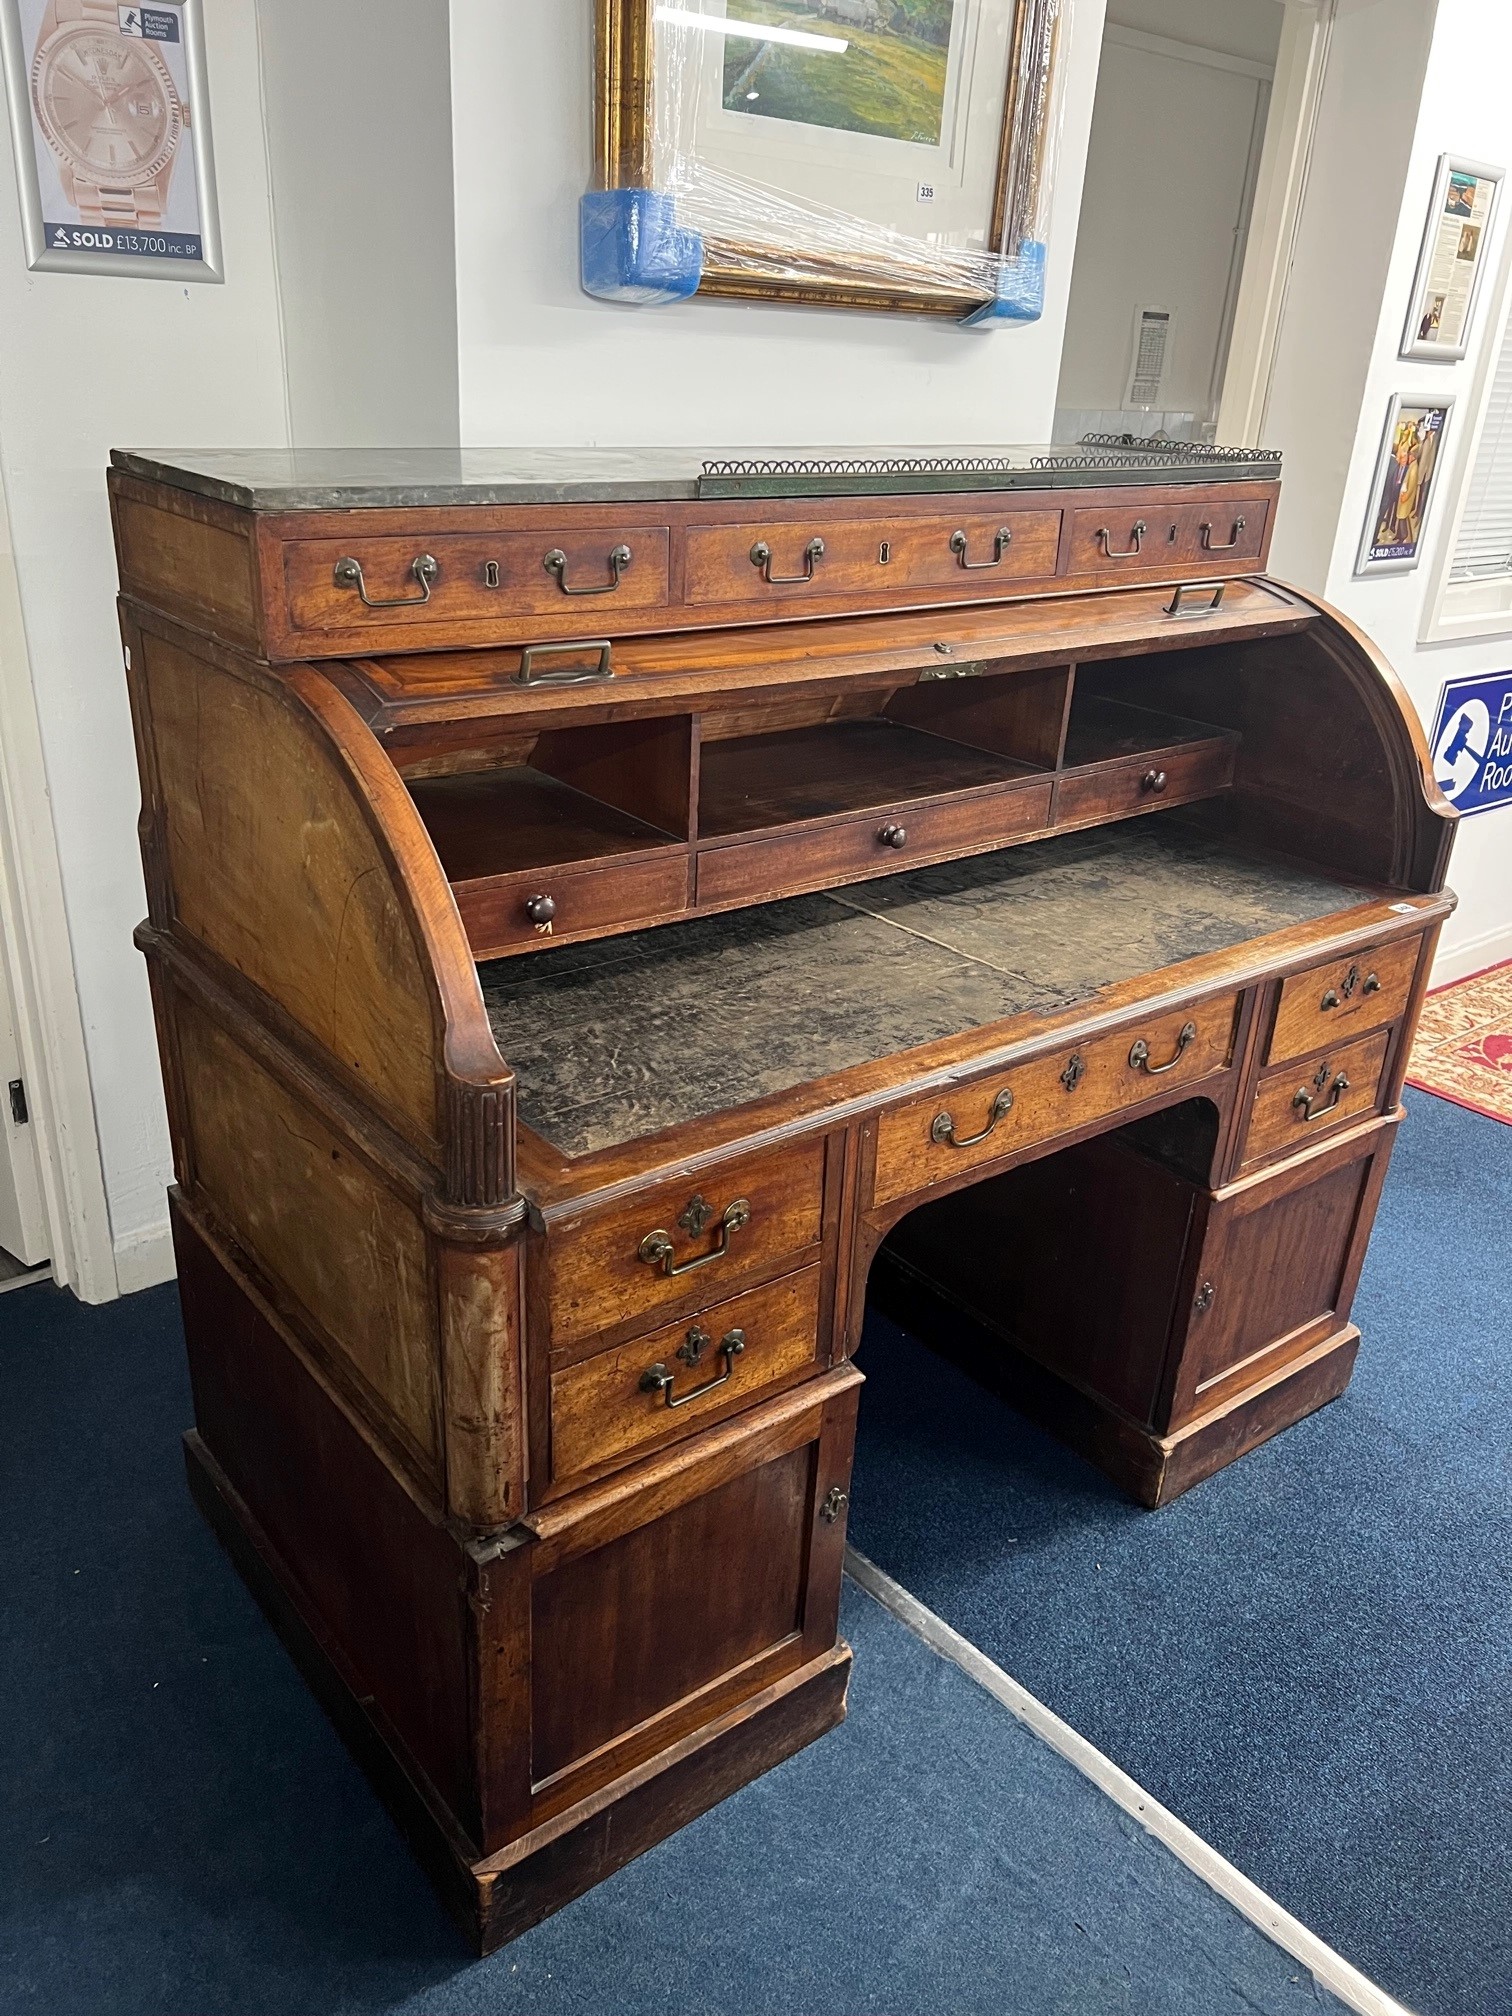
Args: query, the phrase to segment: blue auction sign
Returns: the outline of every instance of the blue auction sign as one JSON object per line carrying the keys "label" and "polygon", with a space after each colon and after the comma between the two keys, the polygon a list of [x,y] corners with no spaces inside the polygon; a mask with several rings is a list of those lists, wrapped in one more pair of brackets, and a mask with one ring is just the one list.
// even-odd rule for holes
{"label": "blue auction sign", "polygon": [[1460,814],[1473,814],[1512,802],[1512,673],[1508,671],[1449,681],[1444,688],[1432,740],[1433,770],[1439,786]]}

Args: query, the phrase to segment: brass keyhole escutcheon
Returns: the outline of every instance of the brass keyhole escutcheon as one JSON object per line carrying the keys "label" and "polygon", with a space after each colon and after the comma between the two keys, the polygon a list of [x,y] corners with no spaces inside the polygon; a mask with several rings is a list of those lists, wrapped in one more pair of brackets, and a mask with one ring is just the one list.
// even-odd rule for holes
{"label": "brass keyhole escutcheon", "polygon": [[1060,1082],[1068,1092],[1074,1092],[1084,1076],[1086,1068],[1083,1058],[1079,1052],[1073,1055],[1064,1071],[1060,1075]]}
{"label": "brass keyhole escutcheon", "polygon": [[830,1488],[820,1508],[821,1516],[827,1523],[834,1524],[848,1507],[848,1493],[836,1484]]}

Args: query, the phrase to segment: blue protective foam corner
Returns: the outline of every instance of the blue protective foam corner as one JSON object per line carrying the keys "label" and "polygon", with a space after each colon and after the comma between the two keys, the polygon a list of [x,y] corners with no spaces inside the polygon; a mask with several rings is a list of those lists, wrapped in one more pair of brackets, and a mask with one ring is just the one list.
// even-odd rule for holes
{"label": "blue protective foam corner", "polygon": [[580,241],[581,283],[585,291],[596,298],[650,304],[686,299],[698,289],[703,273],[703,242],[699,233],[678,226],[673,198],[661,191],[628,188],[588,191],[580,200]]}
{"label": "blue protective foam corner", "polygon": [[1023,241],[1016,257],[1004,257],[999,264],[996,297],[962,319],[964,326],[988,326],[1003,321],[1026,323],[1038,320],[1043,312],[1045,284],[1046,245],[1037,241]]}

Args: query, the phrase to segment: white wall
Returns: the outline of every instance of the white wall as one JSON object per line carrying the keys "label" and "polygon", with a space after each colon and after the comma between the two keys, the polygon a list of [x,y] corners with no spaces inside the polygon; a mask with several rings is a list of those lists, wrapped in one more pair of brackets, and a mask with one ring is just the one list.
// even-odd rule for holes
{"label": "white wall", "polygon": [[[1446,149],[1512,168],[1512,13],[1503,0],[1439,0],[1419,103],[1405,51],[1410,34],[1426,44],[1430,12],[1421,0],[1341,0],[1332,65],[1337,95],[1326,104],[1287,311],[1286,375],[1279,371],[1265,434],[1287,457],[1273,570],[1321,591],[1369,633],[1396,667],[1430,729],[1444,681],[1512,662],[1512,637],[1421,646],[1418,640],[1434,560],[1450,516],[1447,486],[1435,498],[1420,567],[1408,573],[1355,579],[1353,568],[1389,399],[1394,392],[1455,393],[1463,420],[1482,346],[1496,340],[1488,288],[1479,304],[1470,357],[1455,365],[1404,362],[1397,356],[1438,157]],[[1442,980],[1512,956],[1512,808],[1468,818],[1460,827],[1449,878],[1462,903],[1446,929],[1437,977]],[[1373,163],[1371,199],[1349,220],[1335,194],[1362,161]],[[1466,443],[1452,440],[1440,481],[1454,482]],[[1498,226],[1493,262],[1507,250],[1509,203]]]}
{"label": "white wall", "polygon": [[8,143],[0,151],[0,452],[81,1004],[114,1242],[124,1284],[138,1285],[168,1266],[164,1193],[170,1163],[145,971],[130,935],[146,911],[135,832],[139,793],[114,603],[114,564],[103,474],[111,446],[284,443],[284,396],[252,0],[211,0],[205,26],[227,277],[222,286],[27,272]]}
{"label": "white wall", "polygon": [[447,0],[365,0],[358,19],[351,8],[302,0],[257,0],[279,277],[283,307],[291,439],[295,446],[452,445],[457,441],[457,353]]}
{"label": "white wall", "polygon": [[970,332],[932,319],[694,301],[664,308],[635,308],[588,299],[578,284],[577,206],[590,172],[589,8],[559,0],[451,0],[461,424],[463,443],[690,444],[708,447],[1048,441],[1102,22],[1102,0],[1076,0],[1068,46],[1065,136],[1051,228],[1047,312],[1035,325]]}
{"label": "white wall", "polygon": [[1281,24],[1282,0],[1107,0],[1107,21],[1166,38],[1184,41],[1267,65],[1274,64]]}

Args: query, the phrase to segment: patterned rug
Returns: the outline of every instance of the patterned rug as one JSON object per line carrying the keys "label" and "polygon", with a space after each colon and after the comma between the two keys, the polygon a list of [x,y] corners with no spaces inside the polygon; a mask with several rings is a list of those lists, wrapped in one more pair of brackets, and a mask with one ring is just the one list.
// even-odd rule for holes
{"label": "patterned rug", "polygon": [[1431,992],[1426,999],[1407,1076],[1410,1084],[1485,1115],[1512,1124],[1512,964],[1511,960]]}

